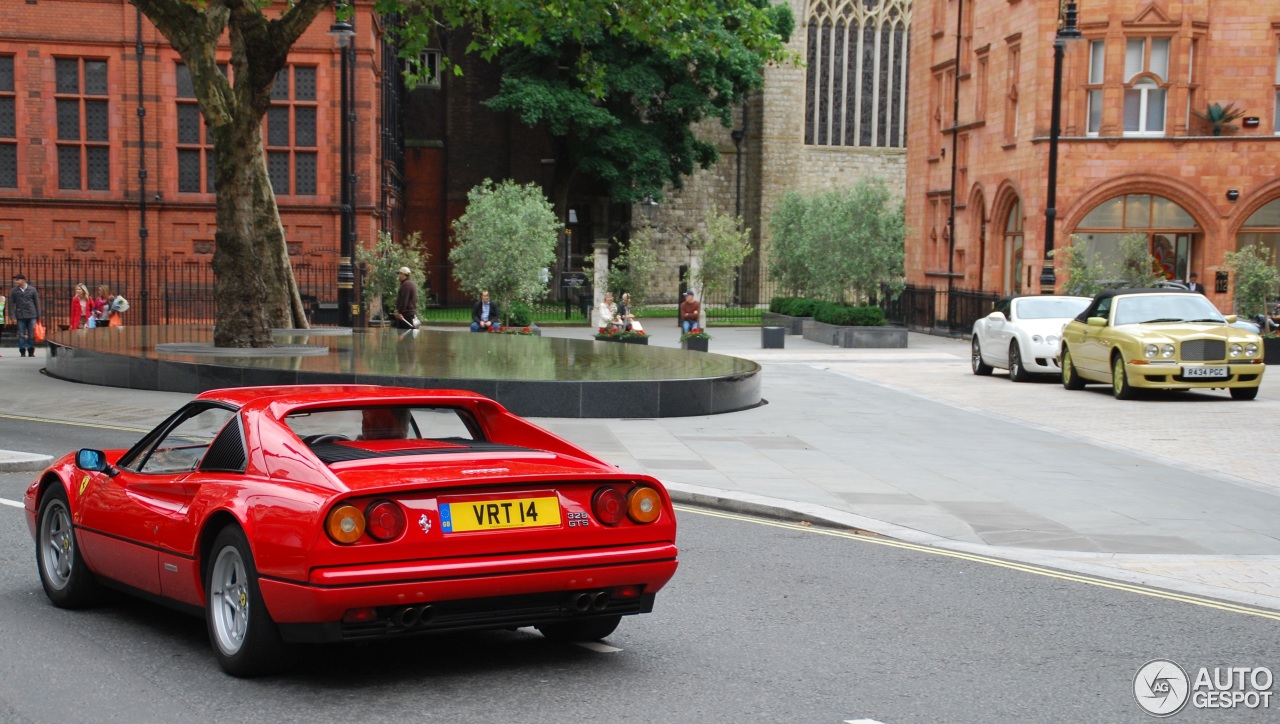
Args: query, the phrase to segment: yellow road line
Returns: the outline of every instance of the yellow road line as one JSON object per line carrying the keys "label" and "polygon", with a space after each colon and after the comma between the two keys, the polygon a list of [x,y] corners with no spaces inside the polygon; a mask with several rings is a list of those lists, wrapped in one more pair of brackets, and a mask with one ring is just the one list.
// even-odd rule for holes
{"label": "yellow road line", "polygon": [[1280,612],[1273,611],[1153,588],[1142,585],[1119,582],[1091,576],[1066,572],[1034,565],[1003,560],[987,556],[950,550],[845,531],[772,520],[679,504],[674,506],[677,511],[835,537],[964,560],[1052,578],[1132,593],[1236,613],[1266,618],[1280,621]]}
{"label": "yellow road line", "polygon": [[6,419],[72,426],[77,426],[120,431],[144,433],[149,432],[152,428],[142,428],[128,427],[98,423],[80,422],[46,418],[16,415],[0,413],[0,419]]}

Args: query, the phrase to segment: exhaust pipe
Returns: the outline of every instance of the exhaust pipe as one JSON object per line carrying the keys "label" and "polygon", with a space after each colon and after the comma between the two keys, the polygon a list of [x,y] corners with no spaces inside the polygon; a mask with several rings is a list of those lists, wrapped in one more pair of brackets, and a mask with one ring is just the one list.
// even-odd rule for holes
{"label": "exhaust pipe", "polygon": [[594,595],[591,605],[592,610],[597,611],[603,611],[608,605],[611,598],[610,593],[602,591]]}
{"label": "exhaust pipe", "polygon": [[434,618],[435,612],[434,607],[428,604],[419,607],[418,626],[424,626],[430,622]]}
{"label": "exhaust pipe", "polygon": [[571,601],[571,607],[576,611],[580,613],[585,613],[591,608],[594,598],[593,594],[587,593],[581,593],[573,597]]}
{"label": "exhaust pipe", "polygon": [[421,612],[420,609],[415,607],[407,607],[400,610],[393,615],[393,621],[402,628],[411,628],[419,624]]}

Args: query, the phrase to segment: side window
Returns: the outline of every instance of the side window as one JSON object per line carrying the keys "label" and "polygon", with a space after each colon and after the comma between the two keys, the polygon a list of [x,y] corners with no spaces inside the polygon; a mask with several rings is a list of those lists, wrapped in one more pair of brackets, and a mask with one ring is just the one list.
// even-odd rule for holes
{"label": "side window", "polygon": [[1001,312],[1007,320],[1011,319],[1012,300],[1004,300],[996,303],[995,310]]}
{"label": "side window", "polygon": [[1111,307],[1114,298],[1105,298],[1107,299],[1100,300],[1096,309],[1091,316],[1103,317],[1109,319]]}
{"label": "side window", "polygon": [[170,474],[194,470],[212,441],[234,415],[234,411],[219,407],[207,407],[202,409],[195,409],[139,456],[138,472],[150,474]]}

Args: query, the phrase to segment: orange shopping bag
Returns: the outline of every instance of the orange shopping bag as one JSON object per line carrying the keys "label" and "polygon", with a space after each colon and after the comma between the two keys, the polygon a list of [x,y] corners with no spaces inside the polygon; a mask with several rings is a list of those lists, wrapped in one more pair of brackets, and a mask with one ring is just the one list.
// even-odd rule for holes
{"label": "orange shopping bag", "polygon": [[34,341],[37,343],[44,343],[46,336],[46,329],[44,324],[37,320],[34,324],[33,329]]}

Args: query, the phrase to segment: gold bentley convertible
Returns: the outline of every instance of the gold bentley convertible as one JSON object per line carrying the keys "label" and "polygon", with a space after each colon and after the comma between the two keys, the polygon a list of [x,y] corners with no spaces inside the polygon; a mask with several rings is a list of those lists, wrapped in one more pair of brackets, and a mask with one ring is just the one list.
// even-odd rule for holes
{"label": "gold bentley convertible", "polygon": [[1228,388],[1233,399],[1253,400],[1257,395],[1264,369],[1262,343],[1259,334],[1230,325],[1237,320],[1234,314],[1224,317],[1201,293],[1144,289],[1115,289],[1098,294],[1084,312],[1065,325],[1059,356],[1064,388],[1077,391],[1090,382],[1110,383],[1116,399],[1132,399],[1138,388],[1179,390]]}

